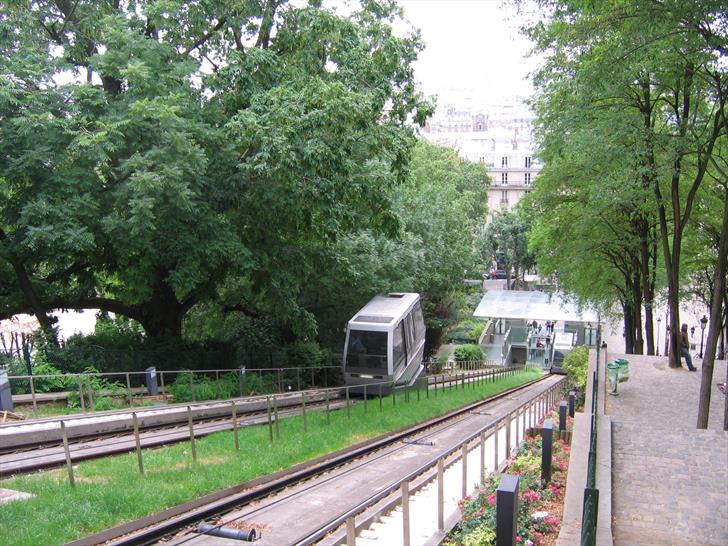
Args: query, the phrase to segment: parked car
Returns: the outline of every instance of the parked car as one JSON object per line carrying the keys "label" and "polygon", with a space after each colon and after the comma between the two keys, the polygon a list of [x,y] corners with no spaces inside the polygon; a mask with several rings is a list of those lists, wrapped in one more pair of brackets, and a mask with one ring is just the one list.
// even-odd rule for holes
{"label": "parked car", "polygon": [[506,270],[502,269],[495,269],[497,270],[492,270],[485,276],[489,279],[507,279],[507,274]]}

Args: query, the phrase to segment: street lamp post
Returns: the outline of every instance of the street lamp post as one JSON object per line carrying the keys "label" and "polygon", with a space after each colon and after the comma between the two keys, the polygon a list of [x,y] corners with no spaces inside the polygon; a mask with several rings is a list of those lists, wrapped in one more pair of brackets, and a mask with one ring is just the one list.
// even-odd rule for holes
{"label": "street lamp post", "polygon": [[701,334],[701,340],[700,353],[699,355],[702,360],[703,356],[703,345],[704,333],[708,320],[707,318],[704,314],[703,316],[700,320]]}
{"label": "street lamp post", "polygon": [[656,356],[660,356],[659,352],[660,338],[660,333],[661,319],[659,316],[657,319],[657,337],[656,352]]}

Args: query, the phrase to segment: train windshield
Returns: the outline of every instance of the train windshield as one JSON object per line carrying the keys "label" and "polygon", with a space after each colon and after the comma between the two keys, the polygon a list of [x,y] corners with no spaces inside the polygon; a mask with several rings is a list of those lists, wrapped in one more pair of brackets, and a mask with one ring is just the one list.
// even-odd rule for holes
{"label": "train windshield", "polygon": [[381,331],[350,330],[349,335],[349,339],[346,354],[346,366],[354,368],[362,368],[387,372],[387,332]]}

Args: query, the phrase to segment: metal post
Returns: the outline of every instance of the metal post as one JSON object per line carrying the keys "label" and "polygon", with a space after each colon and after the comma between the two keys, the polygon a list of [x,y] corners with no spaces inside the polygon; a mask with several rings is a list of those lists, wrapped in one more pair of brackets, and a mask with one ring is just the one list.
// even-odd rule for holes
{"label": "metal post", "polygon": [[379,400],[380,414],[383,410],[383,406],[382,389],[382,385],[380,381],[378,389],[379,391]]}
{"label": "metal post", "polygon": [[480,435],[480,466],[481,472],[480,483],[483,484],[486,478],[485,459],[485,448],[486,436],[485,431],[482,431]]}
{"label": "metal post", "polygon": [[304,428],[304,432],[307,432],[307,421],[306,404],[306,400],[305,391],[302,391],[301,394],[302,406],[303,424]]}
{"label": "metal post", "polygon": [[91,382],[90,376],[86,375],[87,381],[87,385],[89,396],[89,402],[90,404],[91,412],[95,412],[95,406],[93,394],[93,388]]}
{"label": "metal post", "polygon": [[505,438],[505,442],[506,452],[505,454],[506,458],[510,458],[511,450],[511,414],[506,415]]}
{"label": "metal post", "polygon": [[68,438],[66,429],[65,424],[63,420],[61,420],[60,423],[66,462],[67,469],[69,477],[70,486],[75,487],[75,482],[71,456],[68,442]]}
{"label": "metal post", "polygon": [[279,440],[280,436],[279,416],[277,402],[277,397],[274,395],[272,399],[273,403],[274,423],[275,427],[276,439]]}
{"label": "metal post", "polygon": [[129,372],[126,372],[125,374],[128,393],[129,399],[129,408],[133,407],[133,394],[131,388],[130,380],[130,376]]}
{"label": "metal post", "polygon": [[160,375],[161,391],[163,394],[163,398],[166,403],[167,398],[164,380],[164,371],[160,371]]}
{"label": "metal post", "polygon": [[269,442],[272,443],[273,441],[273,432],[272,421],[271,408],[270,397],[266,397],[267,413],[267,417],[269,433]]}
{"label": "metal post", "polygon": [[560,433],[566,430],[567,426],[567,418],[568,404],[565,400],[559,403],[559,429]]}
{"label": "metal post", "polygon": [[34,387],[34,377],[30,375],[30,387],[32,399],[34,416],[38,417],[37,416],[37,404],[36,395]]}
{"label": "metal post", "polygon": [[137,417],[136,412],[132,412],[132,417],[134,432],[136,451],[138,462],[138,466],[140,474],[144,474],[144,470],[143,463],[141,447],[138,421]]}
{"label": "metal post", "polygon": [[296,369],[297,381],[297,390],[301,391],[301,385],[300,368],[297,367]]}
{"label": "metal post", "polygon": [[367,414],[368,412],[367,390],[367,386],[365,383],[363,386],[364,406],[364,413]]}
{"label": "metal post", "polygon": [[193,428],[193,422],[191,408],[190,406],[187,406],[188,419],[188,423],[190,435],[190,439],[192,455],[193,461],[197,462],[197,458],[195,440]]}
{"label": "metal post", "polygon": [[520,441],[520,420],[521,416],[520,413],[520,409],[516,410],[516,416],[515,423],[516,427],[515,434],[515,445],[516,449],[519,445]]}
{"label": "metal post", "polygon": [[461,448],[462,472],[462,497],[460,498],[465,498],[467,495],[467,456],[468,452],[466,444],[463,444]]}
{"label": "metal post", "polygon": [[440,458],[437,463],[438,498],[437,505],[438,530],[443,532],[444,528],[444,463],[442,458]]}
{"label": "metal post", "polygon": [[498,473],[499,465],[499,460],[498,447],[499,441],[498,437],[499,433],[499,427],[500,421],[497,421],[494,426],[494,472]]}
{"label": "metal post", "polygon": [[542,429],[542,452],[541,479],[543,484],[549,483],[551,479],[553,439],[553,423],[549,420],[545,420]]}
{"label": "metal post", "polygon": [[238,450],[240,449],[239,442],[239,435],[237,418],[235,401],[231,401],[232,409],[232,423],[234,435],[234,439],[235,449]]}
{"label": "metal post", "polygon": [[330,424],[330,411],[329,392],[327,388],[325,391],[326,417],[327,424]]}
{"label": "metal post", "polygon": [[196,398],[194,384],[193,374],[190,370],[189,375],[189,382],[191,394],[192,401],[196,403]]}
{"label": "metal post", "polygon": [[356,546],[356,535],[355,520],[354,516],[349,516],[346,520],[346,546]]}
{"label": "metal post", "polygon": [[518,497],[519,477],[512,475],[504,475],[501,479],[496,494],[496,546],[513,546],[516,542],[516,532],[518,524],[517,520],[518,510]]}
{"label": "metal post", "polygon": [[347,418],[351,417],[350,416],[350,398],[349,387],[346,387],[345,391],[346,395],[346,402]]}
{"label": "metal post", "polygon": [[81,380],[80,375],[76,375],[77,382],[79,389],[79,395],[82,412],[84,413],[86,412],[84,395],[83,384]]}
{"label": "metal post", "polygon": [[409,483],[406,481],[401,484],[402,505],[403,513],[403,546],[410,546],[410,517],[409,494]]}

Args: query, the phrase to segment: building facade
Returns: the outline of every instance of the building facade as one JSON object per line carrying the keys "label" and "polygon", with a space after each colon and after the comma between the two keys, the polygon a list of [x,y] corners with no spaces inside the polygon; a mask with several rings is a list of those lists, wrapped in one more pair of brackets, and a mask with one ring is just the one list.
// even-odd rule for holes
{"label": "building facade", "polygon": [[488,205],[490,213],[503,208],[512,208],[531,188],[542,166],[534,157],[535,144],[533,136],[534,114],[524,106],[515,104],[506,104],[477,108],[460,109],[449,106],[435,114],[428,122],[423,131],[424,138],[433,143],[454,148],[462,157],[474,162],[484,163],[491,179],[488,195]]}

